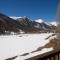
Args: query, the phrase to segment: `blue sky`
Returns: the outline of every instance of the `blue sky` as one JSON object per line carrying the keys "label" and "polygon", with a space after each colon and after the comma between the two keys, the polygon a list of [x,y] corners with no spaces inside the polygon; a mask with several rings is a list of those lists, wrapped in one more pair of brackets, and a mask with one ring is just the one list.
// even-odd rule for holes
{"label": "blue sky", "polygon": [[32,19],[36,19],[40,18],[45,20],[48,21],[49,20],[50,21],[55,20],[56,15],[57,1],[58,0],[0,0],[0,12],[1,12],[9,16],[27,16]]}

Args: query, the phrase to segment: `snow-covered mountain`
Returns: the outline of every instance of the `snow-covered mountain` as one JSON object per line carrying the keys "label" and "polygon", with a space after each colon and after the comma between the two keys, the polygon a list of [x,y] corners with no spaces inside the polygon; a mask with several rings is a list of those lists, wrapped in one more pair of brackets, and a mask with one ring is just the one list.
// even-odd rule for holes
{"label": "snow-covered mountain", "polygon": [[[35,19],[35,22],[42,23],[42,22],[46,23],[46,24],[51,26],[52,25],[57,26],[57,25],[56,21],[49,22],[45,22],[45,21],[41,19],[37,19],[36,21]],[[26,17],[27,16],[20,17],[22,16],[17,17],[19,16],[10,16],[10,18],[17,20],[18,19],[22,19]]]}
{"label": "snow-covered mountain", "polygon": [[39,19],[35,21],[32,20],[25,16],[23,17],[9,17],[1,13],[0,14],[0,33],[4,32],[3,33],[6,31],[15,32],[20,32],[20,30],[24,31],[26,33],[34,33],[32,32],[37,33],[38,33],[42,31],[42,32],[53,31],[55,30],[55,26],[46,22],[45,22],[41,19]]}
{"label": "snow-covered mountain", "polygon": [[[40,19],[36,19],[38,20],[35,20],[35,22],[41,23],[45,22],[44,23],[46,23],[46,24],[51,26],[52,25],[57,26],[57,25],[56,21],[48,22],[43,21],[45,20]],[[26,17],[27,16],[20,17],[22,16],[16,17],[18,16],[10,16],[10,18],[17,20],[18,19],[22,19]]]}
{"label": "snow-covered mountain", "polygon": [[57,26],[57,25],[56,21],[49,22],[45,22],[45,21],[41,19],[36,19],[38,20],[34,20],[39,23],[43,23],[43,22],[48,25],[50,26],[55,25],[53,26]]}
{"label": "snow-covered mountain", "polygon": [[[56,21],[49,22],[45,22],[45,21],[41,19],[37,19],[36,21],[35,19],[35,22],[42,23],[42,22],[46,23],[46,24],[51,26],[52,25],[57,26],[57,25]],[[27,16],[20,17],[22,16],[17,17],[19,16],[10,16],[10,18],[17,20],[18,19],[22,19],[26,17]]]}
{"label": "snow-covered mountain", "polygon": [[[50,30],[51,29],[52,32],[52,29],[55,29],[55,26],[47,22],[44,22],[42,19],[39,19],[34,21],[30,19],[27,17],[17,19],[17,21],[19,21],[20,22],[20,25],[22,23],[22,25],[24,25],[24,26],[26,25],[26,26],[28,26],[29,28],[36,28],[40,30]],[[23,21],[24,23],[22,23]],[[24,24],[26,24],[24,25]]]}

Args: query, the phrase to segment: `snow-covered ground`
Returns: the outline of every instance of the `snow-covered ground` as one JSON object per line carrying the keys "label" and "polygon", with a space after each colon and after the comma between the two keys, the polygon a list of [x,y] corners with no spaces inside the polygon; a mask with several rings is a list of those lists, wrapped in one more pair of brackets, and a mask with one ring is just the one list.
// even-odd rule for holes
{"label": "snow-covered ground", "polygon": [[[21,57],[19,57],[14,60],[19,60],[17,59],[23,60],[30,57],[35,55],[40,54],[53,50],[53,48],[47,48],[49,49],[46,48],[41,51],[36,52],[32,54],[31,52],[34,51],[39,47],[41,47],[45,45],[50,42],[50,39],[52,38],[50,38],[46,40],[46,38],[53,34],[54,33],[43,33],[39,34],[27,34],[13,35],[7,35],[9,36],[5,35],[1,35],[0,38],[0,60],[2,60],[16,56],[19,56]],[[24,57],[25,56],[21,56],[19,55],[21,55],[25,53],[31,53],[29,55]],[[44,51],[44,52],[43,53],[43,51]]]}

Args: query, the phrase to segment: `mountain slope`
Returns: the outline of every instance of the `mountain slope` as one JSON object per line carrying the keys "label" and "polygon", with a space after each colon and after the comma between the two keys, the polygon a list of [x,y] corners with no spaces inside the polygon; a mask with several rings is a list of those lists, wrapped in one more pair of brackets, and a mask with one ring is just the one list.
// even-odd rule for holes
{"label": "mountain slope", "polygon": [[38,21],[34,21],[30,19],[27,17],[17,17],[19,18],[15,17],[17,19],[13,19],[1,13],[0,14],[0,33],[4,33],[5,31],[14,32],[20,32],[20,30],[24,31],[26,33],[34,33],[45,32],[54,31],[56,27],[54,25],[47,23],[43,21],[37,22]]}
{"label": "mountain slope", "polygon": [[0,29],[1,31],[0,32],[3,31],[1,32],[6,31],[12,31],[16,32],[19,31],[17,27],[19,26],[20,27],[18,24],[18,22],[12,19],[5,15],[1,13],[0,14]]}

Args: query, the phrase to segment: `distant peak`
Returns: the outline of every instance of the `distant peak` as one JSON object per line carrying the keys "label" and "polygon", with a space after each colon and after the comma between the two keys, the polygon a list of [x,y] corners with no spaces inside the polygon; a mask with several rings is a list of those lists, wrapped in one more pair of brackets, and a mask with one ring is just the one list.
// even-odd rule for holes
{"label": "distant peak", "polygon": [[42,19],[39,19],[35,20],[36,22],[40,23],[44,22]]}

